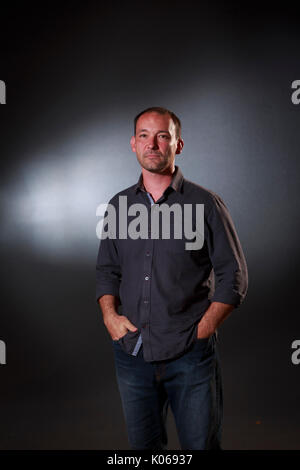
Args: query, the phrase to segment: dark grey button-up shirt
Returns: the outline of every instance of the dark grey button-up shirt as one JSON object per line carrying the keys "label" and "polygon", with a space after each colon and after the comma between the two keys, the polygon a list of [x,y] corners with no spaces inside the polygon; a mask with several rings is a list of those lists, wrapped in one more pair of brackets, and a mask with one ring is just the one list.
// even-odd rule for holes
{"label": "dark grey button-up shirt", "polygon": [[[136,184],[116,194],[109,202],[115,207],[117,224],[116,237],[101,239],[96,266],[96,302],[102,295],[110,294],[119,298],[121,308],[118,312],[126,316],[139,329],[135,332],[128,331],[119,341],[124,351],[130,354],[136,354],[143,343],[143,358],[148,362],[175,358],[187,351],[196,339],[198,323],[210,304],[214,301],[240,306],[246,295],[248,286],[248,275],[246,261],[231,217],[225,204],[217,194],[184,178],[180,169],[176,164],[171,183],[158,201],[154,202],[144,188],[141,174]],[[186,249],[186,242],[190,242],[182,225],[182,237],[179,239],[174,236],[174,217],[170,216],[170,239],[163,238],[160,228],[158,238],[151,237],[151,211],[160,209],[162,203],[169,205],[180,204],[183,215],[186,203],[195,208],[197,204],[204,204],[204,240],[200,249]],[[138,203],[146,206],[148,215],[148,238],[120,238],[119,227],[120,196],[127,196],[127,206]],[[191,225],[196,230],[196,210],[193,209]],[[136,216],[127,216],[127,227]]]}

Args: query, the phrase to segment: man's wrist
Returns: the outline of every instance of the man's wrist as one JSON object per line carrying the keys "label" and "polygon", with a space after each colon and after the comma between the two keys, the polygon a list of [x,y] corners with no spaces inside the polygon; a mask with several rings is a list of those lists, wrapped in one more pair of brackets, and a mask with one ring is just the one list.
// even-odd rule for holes
{"label": "man's wrist", "polygon": [[103,312],[103,320],[104,324],[105,324],[111,320],[112,319],[120,315],[114,310],[111,310]]}
{"label": "man's wrist", "polygon": [[202,333],[203,335],[207,333],[207,335],[212,334],[216,331],[220,324],[227,318],[234,308],[234,306],[230,304],[227,304],[219,302],[212,302],[202,317],[199,323],[198,328],[198,334]]}
{"label": "man's wrist", "polygon": [[206,338],[214,334],[216,328],[215,328],[209,323],[205,321],[204,322],[202,318],[198,324],[197,334],[197,338]]}

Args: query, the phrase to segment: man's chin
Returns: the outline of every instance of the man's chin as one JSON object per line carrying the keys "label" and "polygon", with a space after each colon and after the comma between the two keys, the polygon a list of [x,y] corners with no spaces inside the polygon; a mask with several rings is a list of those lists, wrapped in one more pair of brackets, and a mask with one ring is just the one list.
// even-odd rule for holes
{"label": "man's chin", "polygon": [[164,161],[161,159],[153,159],[153,160],[145,158],[141,163],[140,161],[140,163],[143,168],[151,172],[158,172],[165,168],[165,161]]}
{"label": "man's chin", "polygon": [[164,165],[160,164],[161,165],[155,164],[157,165],[151,164],[153,165],[146,164],[142,164],[143,168],[150,172],[157,173],[164,169]]}

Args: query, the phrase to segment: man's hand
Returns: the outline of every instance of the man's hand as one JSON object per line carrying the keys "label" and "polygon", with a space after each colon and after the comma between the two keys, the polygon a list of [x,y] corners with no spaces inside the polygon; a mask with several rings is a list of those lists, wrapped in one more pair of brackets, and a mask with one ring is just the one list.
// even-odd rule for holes
{"label": "man's hand", "polygon": [[227,304],[219,302],[212,302],[211,304],[201,319],[198,325],[197,335],[197,339],[203,338],[207,338],[215,332],[217,328],[225,319],[231,312],[234,308],[234,306],[230,304]]}
{"label": "man's hand", "polygon": [[137,327],[131,323],[127,317],[116,313],[115,314],[111,314],[105,318],[105,319],[104,323],[113,341],[114,340],[119,340],[119,339],[127,334],[128,330],[133,331],[131,332],[137,331]]}
{"label": "man's hand", "polygon": [[103,315],[103,320],[106,327],[110,335],[113,340],[118,340],[126,334],[129,330],[133,332],[137,331],[137,327],[131,323],[127,317],[117,313],[117,309],[119,304],[119,299],[112,295],[106,294],[101,296],[98,301],[102,311]]}

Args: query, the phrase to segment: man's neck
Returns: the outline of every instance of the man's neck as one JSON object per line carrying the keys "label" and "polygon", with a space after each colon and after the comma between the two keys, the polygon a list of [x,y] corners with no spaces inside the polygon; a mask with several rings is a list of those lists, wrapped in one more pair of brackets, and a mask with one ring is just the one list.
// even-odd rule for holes
{"label": "man's neck", "polygon": [[146,190],[153,198],[156,202],[162,195],[165,190],[170,184],[172,180],[175,169],[175,164],[173,167],[168,169],[163,173],[154,173],[149,171],[142,168],[143,183]]}

